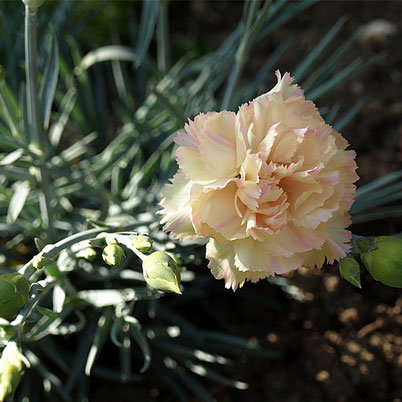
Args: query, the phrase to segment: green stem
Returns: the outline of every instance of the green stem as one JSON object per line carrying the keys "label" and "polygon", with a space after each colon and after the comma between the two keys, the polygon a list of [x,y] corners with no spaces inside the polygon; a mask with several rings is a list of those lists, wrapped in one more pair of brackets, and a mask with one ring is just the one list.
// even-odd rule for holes
{"label": "green stem", "polygon": [[44,293],[50,289],[50,288],[56,284],[55,278],[49,277],[32,285],[29,298],[26,304],[15,319],[10,324],[15,327],[20,327],[25,321],[40,300],[44,295]]}
{"label": "green stem", "polygon": [[47,146],[40,123],[40,107],[38,93],[39,93],[38,88],[37,51],[37,9],[33,9],[26,6],[25,9],[25,56],[26,78],[27,110],[28,117],[31,147],[41,150],[42,155],[46,154]]}
{"label": "green stem", "polygon": [[[30,147],[34,150],[38,150],[40,159],[45,160],[48,150],[48,142],[42,127],[40,108],[38,85],[37,52],[37,8],[31,8],[26,5],[25,12],[25,53],[26,73],[27,109],[30,139]],[[37,180],[40,185],[42,191],[39,197],[40,208],[44,227],[47,232],[48,239],[52,239],[55,237],[53,221],[53,212],[51,206],[51,195],[49,189],[49,184],[48,173],[44,166],[40,165]]]}
{"label": "green stem", "polygon": [[158,70],[164,74],[165,74],[170,64],[169,34],[168,23],[168,11],[167,9],[168,5],[168,1],[161,1],[160,3],[158,20],[157,31],[157,53],[158,57],[157,61],[158,65]]}
{"label": "green stem", "polygon": [[[54,257],[58,254],[64,249],[68,248],[76,243],[94,238],[100,233],[108,231],[112,232],[116,232],[130,230],[142,225],[146,225],[152,222],[141,222],[137,221],[126,225],[119,225],[106,227],[96,228],[84,231],[70,236],[54,244],[50,244],[45,246],[41,252],[36,255],[48,258]],[[33,258],[23,266],[18,272],[25,276],[29,279],[37,270],[33,266]]]}
{"label": "green stem", "polygon": [[39,195],[39,199],[41,214],[43,225],[47,232],[48,239],[54,239],[55,237],[54,223],[53,214],[52,208],[50,203],[51,197],[49,190],[49,183],[48,172],[46,168],[41,164],[39,171],[37,175],[37,179],[40,184],[42,192]]}

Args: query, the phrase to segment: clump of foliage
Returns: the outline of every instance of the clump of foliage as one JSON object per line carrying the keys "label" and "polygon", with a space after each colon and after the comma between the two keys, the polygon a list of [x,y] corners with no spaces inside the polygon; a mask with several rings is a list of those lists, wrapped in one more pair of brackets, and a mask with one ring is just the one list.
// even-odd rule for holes
{"label": "clump of foliage", "polygon": [[[243,390],[248,384],[223,376],[216,367],[232,364],[232,357],[245,354],[275,359],[279,355],[241,338],[199,328],[178,311],[187,303],[195,303],[208,294],[205,277],[191,269],[202,263],[204,241],[174,242],[161,230],[156,214],[162,187],[175,170],[173,135],[184,125],[185,119],[204,111],[233,109],[271,85],[271,72],[282,55],[295,44],[286,40],[268,58],[251,82],[241,80],[252,46],[314,2],[246,1],[239,25],[218,49],[199,58],[186,55],[173,63],[170,58],[168,1],[144,1],[131,47],[115,44],[98,48],[83,56],[74,36],[106,3],[91,6],[62,1],[41,15],[40,1],[25,0],[24,49],[20,35],[13,40],[3,34],[0,49],[9,54],[0,73],[0,210],[1,251],[6,257],[0,278],[1,320],[0,399],[51,401],[84,401],[88,396],[90,375],[116,382],[139,382],[149,375],[157,375],[182,402],[190,392],[207,402],[215,400],[198,378],[203,377]],[[331,43],[346,21],[342,18],[294,70],[294,75],[306,90],[307,98],[316,100],[375,61],[358,59],[345,66],[342,60],[353,44],[354,36],[329,54]],[[399,205],[381,209],[384,204],[400,200],[401,174],[397,172],[361,188],[352,211],[355,222],[394,216],[402,211]],[[359,100],[354,108],[336,120],[339,104],[322,111],[337,130],[343,129],[363,104]],[[4,33],[22,20],[22,3],[7,6],[1,16]],[[143,262],[150,251],[162,252],[161,271],[143,272]],[[74,29],[67,21],[72,6],[85,9],[85,19]],[[294,289],[281,277],[277,284],[294,296]],[[157,52],[156,61],[151,56],[148,47],[155,36]],[[17,65],[25,58],[25,83],[19,75]],[[102,355],[103,348],[117,355],[106,363]],[[22,245],[29,248],[23,262],[17,257]],[[57,41],[66,31],[71,35],[60,48]],[[165,296],[165,291],[182,291],[182,296]]]}

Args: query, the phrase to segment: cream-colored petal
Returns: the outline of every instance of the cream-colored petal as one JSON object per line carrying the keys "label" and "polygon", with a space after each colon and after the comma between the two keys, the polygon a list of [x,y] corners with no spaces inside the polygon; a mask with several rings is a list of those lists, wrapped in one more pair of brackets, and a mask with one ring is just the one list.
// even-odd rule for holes
{"label": "cream-colored petal", "polygon": [[178,148],[176,152],[176,158],[179,166],[181,170],[185,175],[189,179],[198,182],[207,182],[212,181],[216,179],[216,177],[211,171],[207,169],[205,162],[201,157],[198,151],[183,146]]}
{"label": "cream-colored petal", "polygon": [[164,197],[160,204],[164,208],[157,213],[164,215],[161,221],[164,226],[164,230],[171,233],[174,237],[180,239],[190,239],[198,237],[194,229],[192,222],[192,213],[190,205],[190,197],[192,185],[192,182],[186,178],[182,172],[178,172],[171,180],[171,184],[166,185],[163,191]]}
{"label": "cream-colored petal", "polygon": [[228,240],[232,240],[246,237],[245,228],[242,224],[242,219],[238,215],[235,204],[237,188],[236,184],[234,182],[230,182],[227,187],[217,190],[203,193],[192,203],[195,210],[199,211],[199,219],[210,227],[218,232]]}
{"label": "cream-colored petal", "polygon": [[234,291],[239,287],[241,288],[247,279],[254,283],[268,276],[267,272],[241,272],[235,267],[234,262],[235,256],[231,241],[224,244],[219,243],[212,238],[207,245],[206,250],[206,256],[210,261],[208,265],[213,275],[216,279],[225,279],[225,287]]}
{"label": "cream-colored petal", "polygon": [[236,117],[235,113],[223,111],[215,114],[209,119],[205,121],[203,129],[203,134],[200,138],[200,144],[198,148],[202,160],[205,164],[205,168],[216,178],[226,178],[235,177],[238,173],[236,149]]}

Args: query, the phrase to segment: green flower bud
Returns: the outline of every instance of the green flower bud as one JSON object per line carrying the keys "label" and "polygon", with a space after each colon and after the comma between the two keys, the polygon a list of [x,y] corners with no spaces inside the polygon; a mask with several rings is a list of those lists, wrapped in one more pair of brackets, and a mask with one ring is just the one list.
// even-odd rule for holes
{"label": "green flower bud", "polygon": [[30,283],[26,277],[18,273],[12,273],[0,275],[0,317],[7,318],[13,316],[18,313],[20,309],[24,306],[27,301],[30,287]]}
{"label": "green flower bud", "polygon": [[359,264],[353,257],[349,255],[344,258],[340,261],[339,271],[342,278],[346,280],[353,285],[361,289],[360,276],[360,268]]}
{"label": "green flower bud", "polygon": [[139,251],[143,253],[147,253],[151,251],[152,247],[152,239],[151,239],[146,235],[141,235],[137,237],[135,241],[135,248]]}
{"label": "green flower bud", "polygon": [[6,397],[12,397],[15,391],[18,386],[21,379],[22,373],[24,367],[24,363],[28,366],[28,362],[26,359],[19,351],[17,346],[15,342],[9,342],[3,351],[0,361],[0,401],[4,401]]}
{"label": "green flower bud", "polygon": [[[390,236],[380,236],[374,239],[375,243],[375,248],[371,247],[368,252],[361,252],[361,259],[364,265],[374,279],[386,285],[398,288],[402,288],[402,239]],[[359,238],[357,242],[358,247],[361,251],[364,238]]]}
{"label": "green flower bud", "polygon": [[9,325],[8,325],[1,328],[0,329],[0,338],[8,340],[15,338],[17,334],[17,332],[13,326]]}
{"label": "green flower bud", "polygon": [[111,266],[116,266],[120,265],[123,261],[125,257],[125,254],[123,249],[117,244],[112,243],[108,245],[103,249],[102,257],[103,259],[106,263],[107,264]]}
{"label": "green flower bud", "polygon": [[145,258],[143,262],[143,272],[145,281],[153,288],[161,291],[182,294],[180,287],[180,271],[175,261],[167,253],[160,251],[156,251]]}
{"label": "green flower bud", "polygon": [[44,0],[22,0],[24,4],[30,8],[31,9],[36,9],[40,7],[44,2]]}
{"label": "green flower bud", "polygon": [[92,261],[96,258],[97,254],[95,249],[91,247],[87,247],[87,248],[81,250],[77,252],[76,257],[81,258],[83,258],[88,261]]}
{"label": "green flower bud", "polygon": [[32,265],[37,269],[42,269],[40,268],[46,267],[44,266],[52,261],[52,260],[39,254],[35,256],[34,256],[32,261]]}

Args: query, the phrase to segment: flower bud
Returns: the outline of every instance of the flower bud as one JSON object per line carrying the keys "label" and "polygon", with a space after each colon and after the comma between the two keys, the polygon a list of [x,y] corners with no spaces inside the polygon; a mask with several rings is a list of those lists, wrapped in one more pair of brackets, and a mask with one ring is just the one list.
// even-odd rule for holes
{"label": "flower bud", "polygon": [[24,366],[23,362],[28,363],[24,357],[19,351],[17,346],[15,342],[9,342],[3,351],[0,361],[0,401],[4,401],[7,396],[12,397],[20,381],[22,373]]}
{"label": "flower bud", "polygon": [[161,291],[182,294],[180,287],[180,271],[176,263],[167,253],[160,251],[156,251],[145,258],[143,262],[143,272],[145,281],[153,288]]}
{"label": "flower bud", "polygon": [[125,257],[125,254],[123,249],[117,244],[112,243],[108,245],[103,249],[102,257],[103,259],[106,263],[107,264],[111,266],[116,266],[120,265],[123,261]]}
{"label": "flower bud", "polygon": [[87,248],[81,250],[77,252],[76,257],[81,258],[83,258],[88,261],[92,261],[96,258],[97,254],[95,249],[91,247],[87,247]]}
{"label": "flower bud", "polygon": [[360,268],[359,264],[352,256],[348,255],[340,261],[339,271],[342,278],[346,280],[353,285],[361,289],[360,274]]}
{"label": "flower bud", "polygon": [[152,239],[151,239],[146,235],[141,235],[137,237],[135,241],[135,248],[139,251],[143,253],[147,253],[151,251],[152,247]]}
{"label": "flower bud", "polygon": [[390,236],[380,236],[373,239],[370,239],[372,243],[365,253],[363,250],[367,239],[363,238],[359,238],[357,241],[357,245],[361,253],[361,259],[364,265],[374,279],[386,285],[398,288],[402,288],[402,239]]}
{"label": "flower bud", "polygon": [[30,283],[26,277],[18,273],[12,273],[8,274],[4,274],[0,275],[0,317],[7,318],[15,315],[24,306],[27,301],[30,287]]}
{"label": "flower bud", "polygon": [[45,267],[45,265],[52,261],[52,260],[39,254],[33,257],[32,264],[36,269],[40,269],[44,267]]}
{"label": "flower bud", "polygon": [[16,328],[11,325],[7,325],[0,328],[0,338],[5,340],[9,340],[15,338],[17,334]]}
{"label": "flower bud", "polygon": [[26,6],[27,6],[31,9],[36,9],[40,7],[44,2],[44,0],[22,0],[25,5]]}

